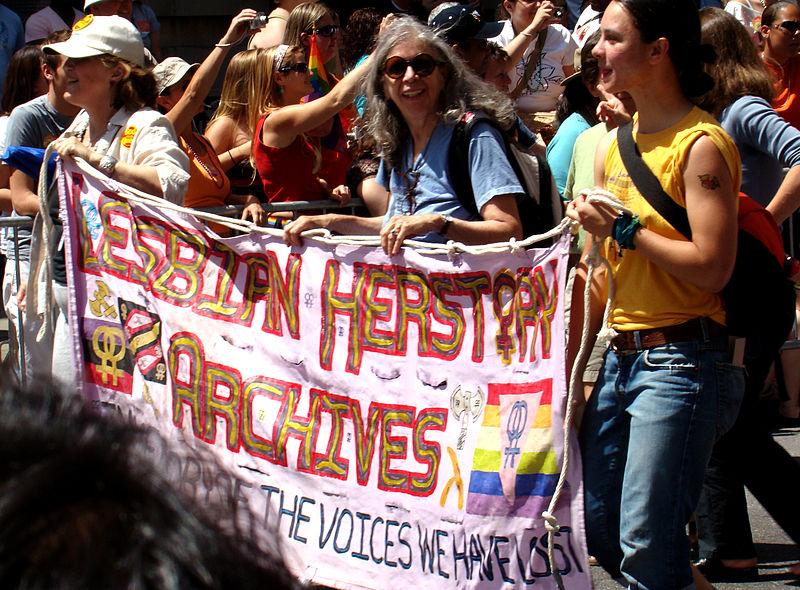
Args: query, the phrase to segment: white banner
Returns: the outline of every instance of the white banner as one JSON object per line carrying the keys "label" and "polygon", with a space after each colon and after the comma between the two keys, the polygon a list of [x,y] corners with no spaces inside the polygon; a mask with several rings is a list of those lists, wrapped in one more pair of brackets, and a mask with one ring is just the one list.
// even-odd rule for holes
{"label": "white banner", "polygon": [[556,588],[552,567],[558,568],[567,589],[591,588],[583,531],[581,471],[577,445],[572,443],[569,474],[555,512],[562,529],[554,536],[554,565],[550,563],[542,513],[552,498],[562,465],[565,400],[564,293],[568,244],[566,238],[551,248],[499,254],[423,256],[409,249],[390,259],[379,248],[345,244],[330,246],[308,239],[302,248],[289,248],[278,238],[260,234],[221,239],[190,215],[127,202],[101,180],[67,167],[60,178],[71,288],[71,326],[87,394],[125,409],[173,437],[181,430],[197,445],[211,447],[243,480],[223,483],[187,464],[181,485],[235,486],[224,493],[249,502],[268,526],[276,525],[300,577],[339,588]]}

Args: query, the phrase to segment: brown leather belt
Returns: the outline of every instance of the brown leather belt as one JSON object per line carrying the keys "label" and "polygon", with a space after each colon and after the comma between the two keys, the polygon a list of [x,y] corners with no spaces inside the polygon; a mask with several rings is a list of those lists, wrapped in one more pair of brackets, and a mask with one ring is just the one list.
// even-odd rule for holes
{"label": "brown leather belt", "polygon": [[702,341],[727,337],[727,328],[707,318],[703,317],[690,320],[681,324],[649,329],[619,332],[611,341],[611,345],[616,352],[630,352],[644,350],[672,343],[698,340]]}

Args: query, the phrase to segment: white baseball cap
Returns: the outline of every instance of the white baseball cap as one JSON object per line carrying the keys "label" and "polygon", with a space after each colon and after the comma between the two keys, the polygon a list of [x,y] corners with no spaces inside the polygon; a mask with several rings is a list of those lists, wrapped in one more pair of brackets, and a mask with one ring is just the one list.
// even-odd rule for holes
{"label": "white baseball cap", "polygon": [[58,53],[70,58],[82,58],[103,55],[109,55],[121,58],[140,67],[144,67],[144,48],[140,33],[130,21],[118,16],[96,16],[89,14],[75,24],[69,39],[62,42],[46,45],[41,49],[50,52]]}

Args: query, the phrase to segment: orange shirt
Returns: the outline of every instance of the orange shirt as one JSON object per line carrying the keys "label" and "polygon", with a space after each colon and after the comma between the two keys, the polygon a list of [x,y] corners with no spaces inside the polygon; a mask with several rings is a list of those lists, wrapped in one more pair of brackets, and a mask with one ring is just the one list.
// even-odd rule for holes
{"label": "orange shirt", "polygon": [[203,145],[204,149],[196,154],[183,137],[179,138],[181,147],[189,157],[190,163],[190,178],[188,188],[185,195],[183,205],[190,208],[211,207],[222,206],[231,192],[230,181],[225,173],[211,144],[201,135],[195,133],[194,137]]}
{"label": "orange shirt", "polygon": [[800,129],[800,82],[800,56],[793,56],[782,66],[770,60],[765,60],[764,62],[773,79],[776,95],[772,102],[772,106],[785,120],[796,128]]}
{"label": "orange shirt", "polygon": [[[189,157],[190,164],[189,169],[190,175],[189,184],[184,199],[183,206],[190,208],[197,208],[218,207],[224,205],[231,192],[230,180],[223,170],[218,158],[211,144],[201,135],[195,133],[194,137],[202,144],[203,149],[196,154],[183,137],[178,137],[182,149]],[[229,235],[231,230],[216,223],[208,223],[209,227],[220,235],[225,236]]]}

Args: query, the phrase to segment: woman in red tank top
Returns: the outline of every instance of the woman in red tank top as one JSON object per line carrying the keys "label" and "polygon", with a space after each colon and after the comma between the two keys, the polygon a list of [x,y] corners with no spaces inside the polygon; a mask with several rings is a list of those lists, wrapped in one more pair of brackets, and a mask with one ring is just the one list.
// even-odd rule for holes
{"label": "woman in red tank top", "polygon": [[268,70],[270,109],[257,123],[253,145],[253,152],[256,168],[262,180],[265,193],[269,202],[310,201],[332,198],[343,203],[350,199],[350,190],[344,185],[331,187],[319,176],[321,161],[319,139],[329,131],[331,118],[352,103],[360,80],[366,72],[367,61],[344,77],[329,93],[311,102],[300,103],[301,99],[313,91],[303,48],[281,45],[269,50]]}

